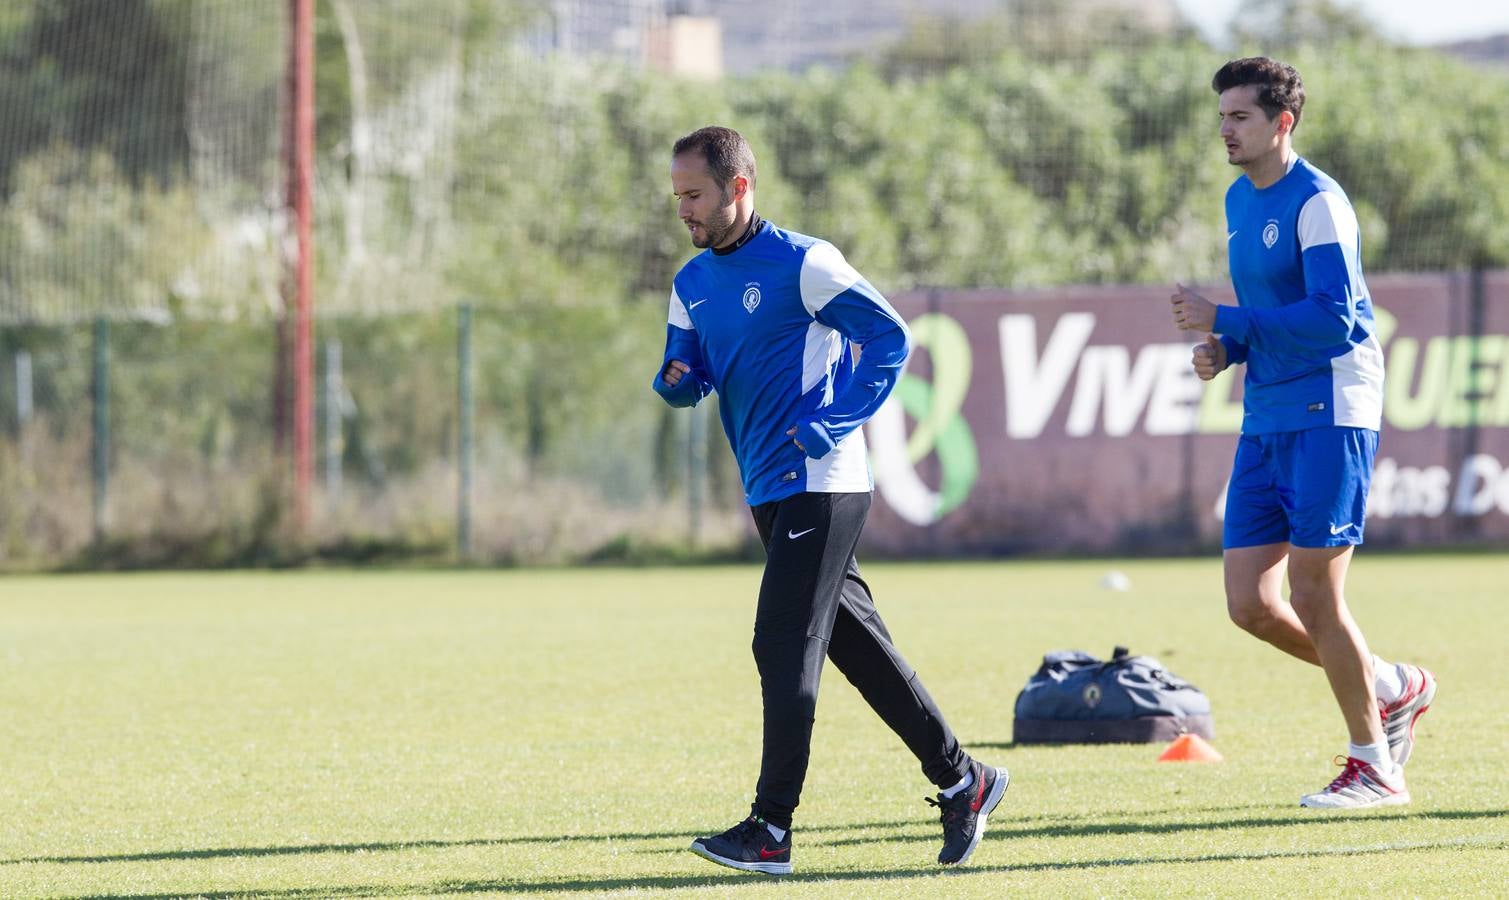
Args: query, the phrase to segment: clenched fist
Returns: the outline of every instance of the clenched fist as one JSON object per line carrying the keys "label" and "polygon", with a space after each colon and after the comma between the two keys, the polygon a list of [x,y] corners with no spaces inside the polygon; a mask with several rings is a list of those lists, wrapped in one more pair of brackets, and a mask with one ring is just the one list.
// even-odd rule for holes
{"label": "clenched fist", "polygon": [[1228,363],[1228,357],[1225,345],[1213,335],[1208,334],[1204,343],[1197,345],[1193,348],[1192,363],[1195,372],[1202,381],[1209,381],[1226,368]]}

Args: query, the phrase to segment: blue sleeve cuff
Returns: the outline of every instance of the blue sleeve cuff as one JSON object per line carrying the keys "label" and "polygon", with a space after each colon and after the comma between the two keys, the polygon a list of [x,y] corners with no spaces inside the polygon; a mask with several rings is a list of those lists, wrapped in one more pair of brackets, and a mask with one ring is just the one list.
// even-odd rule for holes
{"label": "blue sleeve cuff", "polygon": [[837,446],[824,428],[818,423],[814,421],[799,423],[796,427],[796,433],[793,437],[802,447],[807,457],[813,459],[820,459]]}
{"label": "blue sleeve cuff", "polygon": [[1219,305],[1216,309],[1213,332],[1223,335],[1228,335],[1240,342],[1245,343],[1250,322],[1250,311],[1236,306]]}
{"label": "blue sleeve cuff", "polygon": [[693,407],[700,401],[702,394],[697,388],[697,379],[690,373],[686,373],[674,388],[667,384],[662,377],[662,373],[657,373],[652,382],[652,388],[664,399],[666,403],[674,407]]}
{"label": "blue sleeve cuff", "polygon": [[1219,339],[1225,348],[1227,355],[1227,368],[1246,362],[1248,354],[1246,345],[1227,335],[1222,335]]}

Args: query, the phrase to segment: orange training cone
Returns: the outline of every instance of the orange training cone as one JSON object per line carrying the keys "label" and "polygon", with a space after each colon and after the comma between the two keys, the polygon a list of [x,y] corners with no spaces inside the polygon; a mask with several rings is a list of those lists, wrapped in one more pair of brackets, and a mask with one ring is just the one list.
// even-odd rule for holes
{"label": "orange training cone", "polygon": [[1224,758],[1211,744],[1197,734],[1186,733],[1171,742],[1158,759],[1159,762],[1218,762]]}

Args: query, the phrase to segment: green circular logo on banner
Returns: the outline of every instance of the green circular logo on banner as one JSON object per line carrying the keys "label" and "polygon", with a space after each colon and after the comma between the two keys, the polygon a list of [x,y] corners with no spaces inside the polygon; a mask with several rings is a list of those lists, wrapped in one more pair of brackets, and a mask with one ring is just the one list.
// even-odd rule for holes
{"label": "green circular logo on banner", "polygon": [[[930,383],[911,373],[903,375],[885,409],[872,420],[877,478],[883,497],[904,518],[918,525],[932,524],[965,501],[979,476],[978,455],[972,432],[963,416],[962,408],[972,376],[972,356],[967,334],[954,318],[931,312],[909,322],[914,348],[926,348],[932,361],[933,379]],[[933,492],[916,476],[915,465],[935,453],[941,473],[939,489]],[[901,410],[917,422],[911,434],[905,438]],[[904,455],[895,445],[904,441]]]}

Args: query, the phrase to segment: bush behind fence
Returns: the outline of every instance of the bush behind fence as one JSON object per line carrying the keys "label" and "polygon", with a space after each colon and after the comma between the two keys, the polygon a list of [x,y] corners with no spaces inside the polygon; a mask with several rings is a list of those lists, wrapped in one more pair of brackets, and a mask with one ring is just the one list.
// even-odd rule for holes
{"label": "bush behind fence", "polygon": [[[282,539],[284,465],[275,441],[276,334],[287,231],[279,158],[285,25],[266,5],[227,0],[37,0],[0,17],[0,328],[0,563],[196,561],[211,564],[294,561],[320,551],[351,556],[453,553],[459,471],[456,308],[472,303],[476,398],[474,546],[484,561],[556,561],[733,546],[748,540],[739,487],[712,409],[695,420],[663,410],[645,386],[659,358],[669,278],[690,252],[669,196],[666,155],[675,137],[715,120],[749,135],[760,160],[760,211],[787,227],[832,239],[881,291],[1224,280],[1221,196],[1233,173],[1221,156],[1210,73],[1235,52],[1276,52],[1300,67],[1310,92],[1297,147],[1347,186],[1360,218],[1369,273],[1509,267],[1509,75],[1427,50],[1393,47],[1344,17],[1247,35],[1230,50],[1126,16],[1064,14],[1070,4],[1025,3],[977,20],[923,20],[854,64],[696,81],[540,46],[546,5],[515,0],[335,0],[317,5],[316,344],[339,352],[340,389],[319,414],[322,471],[308,540]],[[94,322],[109,322],[108,458],[95,459]],[[688,478],[691,439],[708,454],[706,485]],[[796,0],[776,0],[770,17],[802,20]],[[109,493],[97,519],[95,470],[102,467]],[[629,0],[601,0],[604,17]]]}

